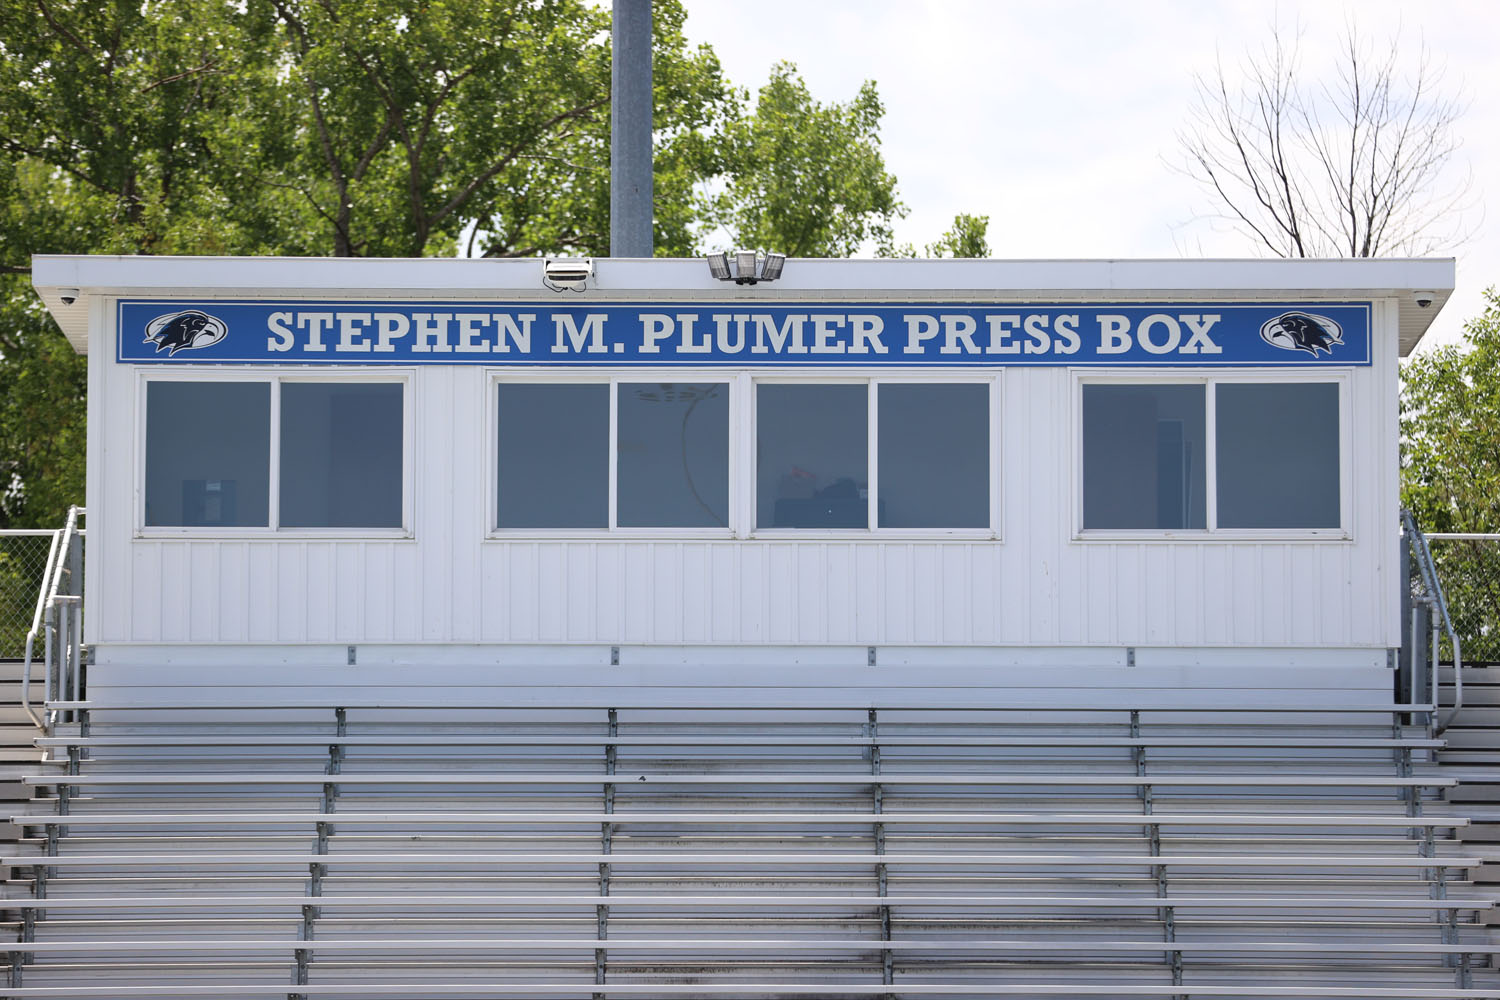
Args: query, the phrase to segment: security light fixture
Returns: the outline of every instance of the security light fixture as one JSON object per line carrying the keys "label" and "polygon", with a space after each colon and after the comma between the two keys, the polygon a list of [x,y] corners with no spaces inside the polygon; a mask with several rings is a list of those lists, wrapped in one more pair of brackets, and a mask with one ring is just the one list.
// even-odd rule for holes
{"label": "security light fixture", "polygon": [[785,255],[777,253],[761,253],[755,250],[741,249],[733,252],[721,251],[706,255],[711,275],[718,280],[732,280],[741,285],[753,285],[762,281],[773,281],[780,277],[785,263]]}
{"label": "security light fixture", "polygon": [[737,283],[752,283],[759,278],[757,265],[759,256],[756,251],[740,249],[734,253],[736,279]]}
{"label": "security light fixture", "polygon": [[580,292],[584,290],[588,280],[593,274],[593,258],[549,257],[544,260],[544,285],[555,291],[571,290]]}

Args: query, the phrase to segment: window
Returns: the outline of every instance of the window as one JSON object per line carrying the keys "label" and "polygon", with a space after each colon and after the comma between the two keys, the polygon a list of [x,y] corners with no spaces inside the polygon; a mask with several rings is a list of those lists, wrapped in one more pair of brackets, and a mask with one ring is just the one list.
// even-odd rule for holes
{"label": "window", "polygon": [[234,382],[230,383],[150,381],[147,385],[145,522],[146,526],[222,527],[269,526],[271,387],[269,383]]}
{"label": "window", "polygon": [[405,521],[405,437],[404,382],[386,380],[308,381],[296,379],[230,381],[149,379],[146,383],[144,526],[180,528],[401,529]]}
{"label": "window", "polygon": [[1340,461],[1338,384],[1329,383],[1227,383],[1216,386],[1216,403],[1218,527],[1225,528],[1336,528],[1340,526]]}
{"label": "window", "polygon": [[863,384],[764,384],[757,386],[757,528],[865,528],[869,525],[868,440],[868,387]]}
{"label": "window", "polygon": [[726,384],[620,383],[617,388],[618,408],[618,474],[617,523],[623,527],[729,527],[729,388]]}
{"label": "window", "polygon": [[915,384],[883,383],[878,385],[879,526],[883,528],[985,528],[990,520],[989,473],[989,386],[982,384]]}
{"label": "window", "polygon": [[527,384],[503,382],[499,384],[497,526],[501,528],[606,528],[608,521],[609,384]]}
{"label": "window", "polygon": [[1303,531],[1338,530],[1341,525],[1341,462],[1340,391],[1338,382],[1245,380],[1214,378],[1189,383],[1149,385],[1103,382],[1082,385],[1082,485],[1084,530],[1286,530]]}
{"label": "window", "polygon": [[721,529],[729,526],[729,384],[721,382],[564,381],[497,381],[496,501],[493,524],[498,530]]}
{"label": "window", "polygon": [[756,527],[762,529],[869,529],[988,529],[990,525],[990,387],[988,383],[911,383],[875,381],[855,383],[762,383],[757,386]]}
{"label": "window", "polygon": [[287,383],[281,386],[281,428],[280,523],[282,527],[400,527],[402,520],[402,385],[390,383]]}
{"label": "window", "polygon": [[1092,385],[1083,386],[1084,524],[1085,529],[1201,529],[1206,527],[1205,385]]}

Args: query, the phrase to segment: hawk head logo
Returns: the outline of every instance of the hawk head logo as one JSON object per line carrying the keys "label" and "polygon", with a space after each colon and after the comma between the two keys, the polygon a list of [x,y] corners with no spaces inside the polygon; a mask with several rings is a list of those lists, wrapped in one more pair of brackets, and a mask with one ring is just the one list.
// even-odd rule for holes
{"label": "hawk head logo", "polygon": [[1264,323],[1260,331],[1262,340],[1280,349],[1305,351],[1316,357],[1320,351],[1331,354],[1334,346],[1343,344],[1342,329],[1337,322],[1327,317],[1292,310]]}
{"label": "hawk head logo", "polygon": [[156,354],[167,350],[172,357],[179,351],[209,347],[223,340],[227,334],[227,326],[223,321],[204,312],[196,310],[187,310],[157,317],[147,324],[145,342],[156,344]]}

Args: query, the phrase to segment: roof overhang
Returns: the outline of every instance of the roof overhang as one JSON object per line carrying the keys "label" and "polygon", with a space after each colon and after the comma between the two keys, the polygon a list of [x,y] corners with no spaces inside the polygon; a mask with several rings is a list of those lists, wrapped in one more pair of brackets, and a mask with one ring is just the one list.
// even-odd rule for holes
{"label": "roof overhang", "polygon": [[[1454,259],[1222,259],[1196,260],[792,259],[778,282],[741,287],[712,279],[703,258],[597,258],[587,291],[555,292],[542,285],[542,259],[190,257],[78,255],[40,255],[33,257],[32,282],[70,342],[80,352],[86,351],[91,298],[97,296],[355,298],[443,297],[554,301],[563,296],[621,301],[672,298],[767,301],[829,298],[976,302],[1117,301],[1179,299],[1335,301],[1394,297],[1399,302],[1399,344],[1402,357],[1412,351],[1455,289]],[[1418,305],[1417,292],[1431,292],[1427,305]],[[72,303],[63,302],[63,289],[73,294]]]}

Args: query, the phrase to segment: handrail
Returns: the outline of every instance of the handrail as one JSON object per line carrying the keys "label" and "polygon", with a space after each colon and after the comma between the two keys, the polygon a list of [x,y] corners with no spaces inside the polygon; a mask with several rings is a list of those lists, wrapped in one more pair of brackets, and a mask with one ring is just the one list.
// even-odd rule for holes
{"label": "handrail", "polygon": [[[86,515],[86,509],[75,505],[70,508],[64,527],[54,532],[32,627],[27,637],[21,688],[22,706],[34,723],[45,732],[50,732],[51,712],[40,716],[32,707],[30,695],[31,667],[34,657],[35,641],[39,633],[44,639],[44,702],[54,701],[53,676],[58,664],[59,652],[65,665],[71,656],[77,656],[77,625],[81,618],[76,612],[73,617],[73,636],[68,635],[66,625],[59,630],[56,611],[60,605],[78,603],[82,595],[58,593],[63,587],[64,576],[71,576],[70,560],[72,540],[84,533],[78,526],[79,515]],[[77,582],[70,579],[70,588]]]}
{"label": "handrail", "polygon": [[1458,532],[1429,532],[1424,535],[1429,540],[1447,541],[1452,540],[1475,541],[1500,541],[1500,533]]}
{"label": "handrail", "polygon": [[22,706],[37,727],[45,730],[43,719],[31,706],[29,695],[29,688],[35,641],[42,627],[44,610],[46,606],[61,535],[61,529],[55,529],[50,532],[51,538],[47,560],[38,594],[37,602],[31,627],[26,637],[21,692]]}
{"label": "handrail", "polygon": [[1425,601],[1437,615],[1452,644],[1454,672],[1454,703],[1446,718],[1442,717],[1439,699],[1438,643],[1436,626],[1432,628],[1434,652],[1430,666],[1435,735],[1444,731],[1463,705],[1463,690],[1461,648],[1460,641],[1452,622],[1427,539],[1410,511],[1403,507],[1401,516],[1422,577]]}

